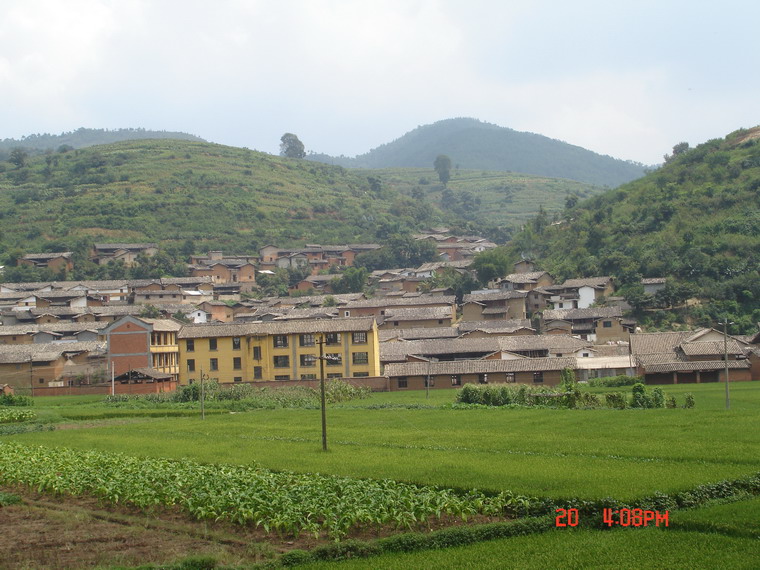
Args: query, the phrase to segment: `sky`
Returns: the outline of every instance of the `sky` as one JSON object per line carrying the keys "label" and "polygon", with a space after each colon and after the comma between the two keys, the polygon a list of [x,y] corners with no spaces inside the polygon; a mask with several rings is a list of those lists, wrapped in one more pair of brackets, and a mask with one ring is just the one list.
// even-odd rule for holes
{"label": "sky", "polygon": [[1,0],[0,5],[0,140],[38,133],[57,134],[81,128],[138,128],[186,132],[217,143],[278,154],[281,135],[295,132],[309,152],[354,156],[396,139],[416,127],[452,117],[471,117],[504,127],[541,134],[618,158],[654,165],[680,141],[698,144],[760,123],[760,51],[757,28],[760,17],[760,3],[753,0],[519,0],[65,0]]}

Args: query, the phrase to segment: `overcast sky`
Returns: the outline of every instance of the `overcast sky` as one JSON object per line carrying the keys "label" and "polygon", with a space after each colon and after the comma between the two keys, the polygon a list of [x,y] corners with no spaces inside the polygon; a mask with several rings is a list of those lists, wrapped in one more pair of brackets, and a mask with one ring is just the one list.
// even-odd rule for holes
{"label": "overcast sky", "polygon": [[399,137],[418,126],[453,117],[472,117],[505,127],[542,134],[615,157],[653,164],[681,140],[693,145],[760,123],[760,51],[759,38],[760,2],[753,0],[544,0],[0,0],[0,138],[17,138],[34,133],[59,133],[83,127],[108,128],[138,127],[188,132],[213,142],[277,153],[281,134],[295,132],[310,151],[353,156]]}

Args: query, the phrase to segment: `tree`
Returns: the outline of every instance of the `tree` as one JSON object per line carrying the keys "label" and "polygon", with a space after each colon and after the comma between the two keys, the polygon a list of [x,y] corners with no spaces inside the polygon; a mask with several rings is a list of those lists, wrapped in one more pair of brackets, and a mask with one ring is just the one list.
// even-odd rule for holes
{"label": "tree", "polygon": [[342,276],[333,278],[331,282],[331,286],[333,291],[338,294],[349,293],[357,293],[362,292],[366,284],[368,272],[365,268],[347,267]]}
{"label": "tree", "polygon": [[438,155],[434,162],[434,169],[438,174],[440,182],[445,186],[450,179],[450,173],[452,165],[451,159],[446,155]]}
{"label": "tree", "polygon": [[19,169],[25,166],[28,154],[23,148],[17,147],[13,148],[9,156],[8,161],[13,164]]}
{"label": "tree", "polygon": [[304,158],[306,155],[304,145],[295,134],[289,133],[285,133],[281,138],[280,155],[289,158]]}
{"label": "tree", "polygon": [[478,278],[483,285],[487,285],[488,282],[507,275],[512,263],[508,253],[503,247],[483,251],[475,256],[472,267],[476,270]]}

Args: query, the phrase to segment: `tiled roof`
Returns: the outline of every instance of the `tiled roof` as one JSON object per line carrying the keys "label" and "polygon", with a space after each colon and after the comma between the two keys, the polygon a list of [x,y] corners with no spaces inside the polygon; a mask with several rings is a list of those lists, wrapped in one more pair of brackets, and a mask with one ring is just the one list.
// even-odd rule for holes
{"label": "tiled roof", "polygon": [[674,354],[674,350],[681,344],[695,335],[695,331],[687,331],[683,332],[643,333],[631,334],[630,341],[631,351],[633,355],[657,354]]}
{"label": "tiled roof", "polygon": [[545,271],[534,271],[536,272],[521,273],[517,273],[509,274],[500,281],[506,282],[517,283],[534,283],[544,275],[548,273]]}
{"label": "tiled roof", "polygon": [[510,352],[515,351],[542,350],[559,351],[561,350],[568,352],[592,346],[591,342],[579,339],[569,335],[555,334],[551,335],[532,335],[500,336],[494,337],[498,344],[501,350]]}
{"label": "tiled roof", "polygon": [[157,248],[157,243],[102,243],[100,244],[94,244],[95,249],[100,250],[106,250],[125,249],[129,250],[136,249]]}
{"label": "tiled roof", "polygon": [[85,342],[27,344],[17,345],[0,345],[0,363],[22,363],[31,361],[50,361],[55,360],[65,353],[73,353],[88,352],[100,355],[105,353],[105,343],[97,341],[89,341]]}
{"label": "tiled roof", "polygon": [[45,260],[54,259],[60,257],[69,257],[74,253],[70,252],[58,252],[54,253],[37,253],[27,254],[23,256],[23,259],[30,260]]}
{"label": "tiled roof", "polygon": [[31,324],[4,326],[0,327],[0,335],[6,336],[9,335],[17,335],[32,334],[38,332],[73,333],[88,330],[98,330],[110,324],[101,320],[100,322],[87,322],[83,323],[77,322],[59,322],[47,324]]}
{"label": "tiled roof", "polygon": [[432,339],[381,343],[380,348],[380,358],[382,362],[406,361],[408,355],[421,355],[425,356],[467,354],[481,353],[483,355],[490,354],[499,350],[499,343],[494,338],[479,339],[468,339],[457,338],[453,339]]}
{"label": "tiled roof", "polygon": [[276,334],[305,334],[339,332],[367,331],[372,328],[374,321],[372,317],[364,318],[346,318],[319,320],[283,321],[274,321],[259,323],[231,323],[196,325],[185,325],[178,334],[178,338],[201,338],[216,337],[249,336]]}
{"label": "tiled roof", "polygon": [[464,295],[463,299],[463,303],[474,302],[485,302],[502,300],[517,299],[527,297],[527,291],[501,290],[495,290],[484,293],[476,293]]}
{"label": "tiled roof", "polygon": [[526,319],[507,319],[503,320],[495,319],[490,320],[472,321],[461,321],[457,324],[460,333],[464,333],[478,330],[496,333],[497,332],[514,332],[523,328],[531,328],[530,320]]}
{"label": "tiled roof", "polygon": [[569,279],[560,285],[561,288],[577,288],[587,286],[598,288],[601,287],[605,287],[612,278],[608,276],[602,276],[600,277],[593,277],[585,278]]}
{"label": "tiled roof", "polygon": [[436,362],[413,362],[389,364],[385,366],[385,376],[391,377],[406,376],[426,376],[429,372],[431,375],[458,374],[493,373],[506,372],[529,372],[554,371],[576,367],[576,359],[571,357],[563,357],[559,358],[526,358],[506,360],[467,360]]}
{"label": "tiled roof", "polygon": [[729,355],[745,354],[741,346],[733,339],[728,339],[726,343],[719,341],[706,341],[684,342],[679,346],[686,356],[723,356],[727,351]]}
{"label": "tiled roof", "polygon": [[[726,366],[726,361],[715,360],[717,361],[676,361],[647,364],[641,364],[647,373],[685,372],[698,371],[725,370]],[[750,363],[746,360],[728,360],[728,369],[746,369],[751,367]]]}
{"label": "tiled roof", "polygon": [[143,321],[152,324],[154,332],[177,332],[182,328],[183,324],[173,319],[172,319],[139,318]]}
{"label": "tiled roof", "polygon": [[642,279],[641,280],[641,284],[644,285],[665,284],[666,282],[666,278],[644,278]]}
{"label": "tiled roof", "polygon": [[565,320],[569,321],[585,319],[618,318],[622,318],[622,309],[617,306],[613,307],[597,307],[578,309],[552,309],[544,311],[543,316],[544,321],[553,320]]}
{"label": "tiled roof", "polygon": [[399,307],[415,305],[453,305],[457,302],[455,296],[429,295],[421,295],[414,297],[378,297],[370,299],[353,301],[346,305],[345,309],[358,308],[382,308]]}
{"label": "tiled roof", "polygon": [[382,342],[394,339],[414,340],[446,338],[455,338],[460,335],[456,327],[440,326],[442,327],[430,327],[410,328],[400,329],[396,328],[378,331],[379,340]]}
{"label": "tiled roof", "polygon": [[392,308],[387,310],[384,316],[385,321],[403,321],[426,320],[441,320],[453,318],[453,312],[451,307],[422,307],[420,308]]}

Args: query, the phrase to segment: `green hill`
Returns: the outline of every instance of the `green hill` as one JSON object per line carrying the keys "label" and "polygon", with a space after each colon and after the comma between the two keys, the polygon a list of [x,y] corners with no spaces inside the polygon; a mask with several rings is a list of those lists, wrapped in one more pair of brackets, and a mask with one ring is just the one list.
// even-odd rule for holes
{"label": "green hill", "polygon": [[569,179],[599,186],[614,187],[642,176],[645,172],[644,165],[600,155],[586,149],[536,134],[516,131],[468,118],[442,120],[433,124],[418,127],[396,140],[353,158],[311,154],[308,159],[347,167],[376,169],[406,167],[430,167],[439,154],[448,155],[454,164],[462,169],[527,173],[545,177]]}
{"label": "green hill", "polygon": [[289,246],[310,243],[352,243],[383,240],[392,233],[417,230],[425,226],[447,224],[465,233],[480,233],[502,242],[542,207],[550,213],[561,211],[567,195],[590,196],[602,189],[574,182],[506,173],[454,171],[448,189],[437,183],[434,169],[359,170],[273,156],[255,151],[200,142],[165,139],[122,142],[25,158],[21,161],[0,163],[0,216],[3,222],[0,250],[8,263],[19,252],[72,250],[94,242],[129,242],[160,241],[164,247],[178,246],[192,239],[196,250],[222,249],[251,254],[267,243]]}
{"label": "green hill", "polygon": [[56,150],[63,146],[67,146],[75,149],[130,140],[161,139],[167,139],[190,140],[204,142],[200,137],[180,132],[156,131],[141,129],[96,129],[80,128],[76,130],[57,135],[49,134],[34,134],[18,139],[7,138],[0,141],[0,160],[7,160],[12,150],[16,148],[23,148],[30,156]]}
{"label": "green hill", "polygon": [[693,295],[705,302],[684,312],[685,317],[698,324],[711,325],[727,316],[736,321],[736,330],[752,331],[760,320],[760,127],[735,132],[722,139],[714,139],[689,150],[678,144],[678,152],[659,169],[640,179],[580,203],[565,213],[564,223],[552,225],[539,218],[513,240],[512,251],[537,258],[544,268],[561,277],[615,274],[623,285],[627,285],[631,297],[639,301],[634,284],[642,277],[665,277],[671,280],[670,299],[661,299],[667,304],[678,304]]}
{"label": "green hill", "polygon": [[384,188],[372,190],[365,174],[302,160],[291,160],[249,150],[199,142],[170,140],[124,142],[30,158],[22,168],[7,162],[0,164],[0,214],[4,226],[0,246],[7,252],[11,247],[29,251],[71,249],[73,241],[157,241],[171,243],[193,240],[199,252],[207,248],[221,248],[249,253],[268,243],[290,245],[308,242],[340,243],[376,240],[378,231],[387,226],[410,230],[421,224],[436,224],[449,220],[427,204],[407,204],[402,195]]}

